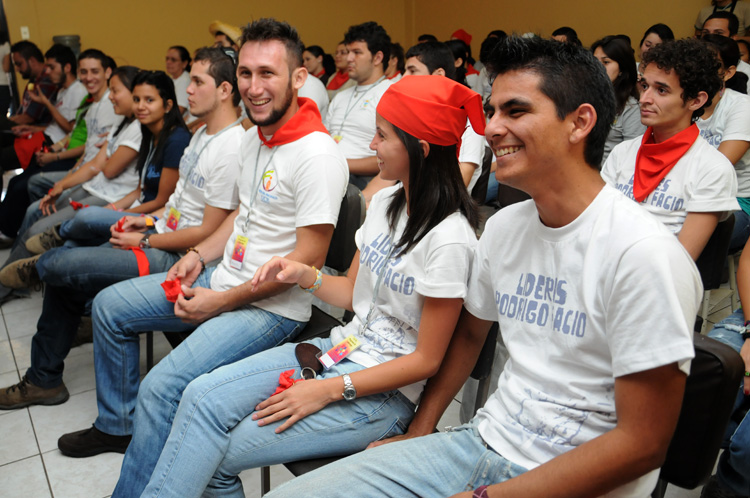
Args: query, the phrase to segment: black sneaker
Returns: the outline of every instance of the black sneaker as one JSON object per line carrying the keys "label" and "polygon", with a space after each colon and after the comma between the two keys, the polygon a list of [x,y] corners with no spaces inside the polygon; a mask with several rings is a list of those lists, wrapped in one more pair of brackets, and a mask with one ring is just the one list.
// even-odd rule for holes
{"label": "black sneaker", "polygon": [[58,439],[58,448],[65,455],[70,457],[79,458],[94,456],[106,452],[112,452],[124,454],[126,451],[132,436],[115,436],[104,433],[92,425],[91,428],[63,435]]}

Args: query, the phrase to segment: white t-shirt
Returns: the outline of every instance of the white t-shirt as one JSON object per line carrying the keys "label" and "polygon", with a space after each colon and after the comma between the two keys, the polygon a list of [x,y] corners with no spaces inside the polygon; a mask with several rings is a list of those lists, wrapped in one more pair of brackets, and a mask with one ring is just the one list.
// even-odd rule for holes
{"label": "white t-shirt", "polygon": [[87,138],[83,158],[83,164],[91,160],[98,153],[99,149],[96,145],[104,142],[105,138],[101,137],[102,134],[109,132],[111,128],[120,122],[121,118],[115,114],[113,105],[109,99],[109,91],[108,88],[102,98],[97,102],[91,104],[84,118],[87,128]]}
{"label": "white t-shirt", "polygon": [[[6,56],[4,55],[10,55],[11,50],[10,49],[10,42],[6,42],[0,45],[0,60]],[[9,86],[10,79],[9,74],[4,71],[0,68],[0,86]]]}
{"label": "white t-shirt", "polygon": [[[89,193],[110,203],[115,202],[137,188],[139,181],[139,177],[136,171],[137,156],[126,166],[118,176],[109,179],[100,171],[95,177],[83,184],[83,188]],[[142,138],[140,122],[135,119],[123,128],[117,136],[113,136],[122,120],[120,116],[118,122],[111,128],[108,136],[106,154],[108,160],[119,147],[127,147],[137,152],[140,148]]]}
{"label": "white t-shirt", "polygon": [[[385,268],[386,258],[394,241],[400,240],[408,218],[403,208],[398,217],[393,237],[388,223],[387,210],[392,196],[403,187],[399,185],[381,190],[373,196],[365,222],[356,235],[355,239],[359,252],[360,265],[355,284],[352,303],[355,316],[347,325],[331,330],[331,339],[334,345],[353,334],[362,342],[362,346],[349,355],[348,359],[367,368],[413,352],[416,347],[421,314],[425,297],[444,298],[465,298],[467,290],[467,283],[477,240],[475,233],[464,216],[457,212],[449,216],[436,226],[405,255],[392,254]],[[418,403],[425,380],[398,389],[414,403]],[[375,288],[380,272],[384,272],[374,309],[367,330],[360,336],[359,331],[366,318],[372,302]]]}
{"label": "white t-shirt", "polygon": [[[475,417],[481,436],[496,452],[529,470],[613,429],[617,422],[614,387],[615,378],[675,363],[687,374],[693,352],[692,328],[702,293],[701,279],[688,253],[662,224],[607,185],[581,215],[563,228],[550,228],[542,224],[534,203],[530,200],[504,208],[488,221],[475,255],[465,308],[479,319],[499,321],[502,338],[510,354],[495,391]],[[657,470],[607,496],[648,497],[659,474]]]}
{"label": "white t-shirt", "polygon": [[[700,135],[694,143],[661,182],[657,188],[640,204],[675,234],[679,234],[688,212],[724,212],[723,220],[740,207],[736,200],[737,182],[733,167],[726,157],[708,144]],[[619,144],[613,150],[602,168],[601,176],[609,184],[633,199],[633,187],[636,157],[642,141],[642,136]]]}
{"label": "white t-shirt", "polygon": [[[718,148],[722,141],[729,140],[738,140],[750,142],[750,97],[729,89],[725,89],[723,97],[719,101],[712,115],[707,119],[699,119],[696,123],[700,130],[701,135],[713,148]],[[750,149],[734,165],[738,183],[737,192],[738,197],[750,197]]]}
{"label": "white t-shirt", "polygon": [[[67,88],[60,88],[57,94],[55,106],[62,116],[68,121],[72,121],[75,119],[77,110],[87,93],[85,86],[77,79]],[[53,119],[51,123],[46,128],[44,132],[54,144],[64,138],[67,133],[61,128],[57,122]]]}
{"label": "white t-shirt", "polygon": [[316,104],[321,115],[321,117],[325,117],[329,106],[329,100],[328,93],[324,85],[320,79],[309,74],[305,82],[298,92],[298,97],[304,97],[312,99]]}
{"label": "white t-shirt", "polygon": [[[261,143],[255,126],[243,135],[240,147],[239,213],[235,219],[233,232],[226,244],[223,259],[212,276],[211,289],[224,291],[250,281],[258,267],[275,255],[284,256],[296,247],[296,228],[321,224],[336,224],[340,205],[348,183],[348,167],[345,159],[330,136],[321,132],[313,132],[293,142],[270,149]],[[253,303],[254,306],[294,320],[305,321],[309,320],[312,295],[296,285],[285,292]],[[245,236],[248,240],[241,269],[232,268],[235,245],[238,236]]]}
{"label": "white t-shirt", "polygon": [[458,161],[461,163],[472,163],[476,165],[467,189],[470,193],[480,176],[482,171],[482,166],[485,150],[487,143],[484,135],[477,134],[471,126],[467,118],[466,128],[462,136],[461,147],[459,153]]}
{"label": "white t-shirt", "polygon": [[166,223],[171,209],[175,208],[180,214],[175,230],[201,225],[206,204],[221,209],[234,210],[239,204],[238,180],[240,171],[239,158],[240,141],[245,130],[240,126],[234,126],[219,135],[206,135],[204,124],[193,136],[180,161],[178,182],[174,191],[165,205],[164,216],[156,222],[155,227],[158,233],[173,231]]}
{"label": "white t-shirt", "polygon": [[356,159],[374,156],[376,152],[368,148],[376,132],[375,118],[377,106],[381,97],[391,84],[390,80],[385,79],[375,85],[355,86],[340,91],[331,102],[324,120],[324,124],[334,138],[341,137],[337,145],[347,159]]}

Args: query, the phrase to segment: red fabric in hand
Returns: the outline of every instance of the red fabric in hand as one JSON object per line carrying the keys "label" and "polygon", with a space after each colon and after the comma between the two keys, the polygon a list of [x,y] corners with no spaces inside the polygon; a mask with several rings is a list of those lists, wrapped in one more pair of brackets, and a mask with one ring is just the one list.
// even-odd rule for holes
{"label": "red fabric in hand", "polygon": [[122,228],[126,218],[124,217],[120,219],[119,219],[116,225],[115,230],[118,232],[123,232],[123,228]]}
{"label": "red fabric in hand", "polygon": [[294,374],[296,370],[292,369],[291,370],[287,370],[281,373],[279,379],[279,385],[272,395],[278,394],[286,390],[296,383],[303,381],[305,379],[291,379]]}
{"label": "red fabric in hand", "polygon": [[81,203],[70,199],[69,202],[72,208],[76,211],[83,208],[88,207],[90,206],[88,204],[84,205]]}
{"label": "red fabric in hand", "polygon": [[166,299],[174,304],[182,293],[181,288],[181,282],[179,278],[176,278],[175,280],[163,282],[161,285],[165,292]]}

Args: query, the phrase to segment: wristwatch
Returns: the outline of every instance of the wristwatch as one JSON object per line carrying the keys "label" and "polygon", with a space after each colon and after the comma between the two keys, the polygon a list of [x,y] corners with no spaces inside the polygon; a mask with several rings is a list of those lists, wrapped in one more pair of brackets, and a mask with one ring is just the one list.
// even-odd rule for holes
{"label": "wristwatch", "polygon": [[353,401],[356,397],[356,390],[353,384],[349,375],[344,373],[343,377],[344,385],[344,390],[342,394],[343,398],[348,401]]}
{"label": "wristwatch", "polygon": [[744,341],[750,338],[750,333],[748,330],[750,329],[749,324],[750,326],[750,321],[746,321],[744,324],[744,330],[745,331],[741,332],[741,337],[743,341]]}
{"label": "wristwatch", "polygon": [[150,243],[149,238],[151,234],[146,234],[141,240],[138,246],[142,249],[148,249],[152,248]]}

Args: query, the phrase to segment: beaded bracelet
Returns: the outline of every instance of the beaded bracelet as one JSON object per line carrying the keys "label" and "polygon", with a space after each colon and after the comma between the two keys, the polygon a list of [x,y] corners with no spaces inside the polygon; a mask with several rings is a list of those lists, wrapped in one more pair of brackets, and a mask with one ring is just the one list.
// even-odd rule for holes
{"label": "beaded bracelet", "polygon": [[190,247],[187,252],[195,252],[199,257],[199,262],[201,263],[202,267],[201,272],[205,271],[206,267],[205,262],[203,258],[195,247]]}
{"label": "beaded bracelet", "polygon": [[316,271],[316,279],[313,285],[309,287],[302,287],[300,284],[300,288],[312,294],[319,289],[322,283],[322,274],[320,270],[313,266],[312,268]]}

